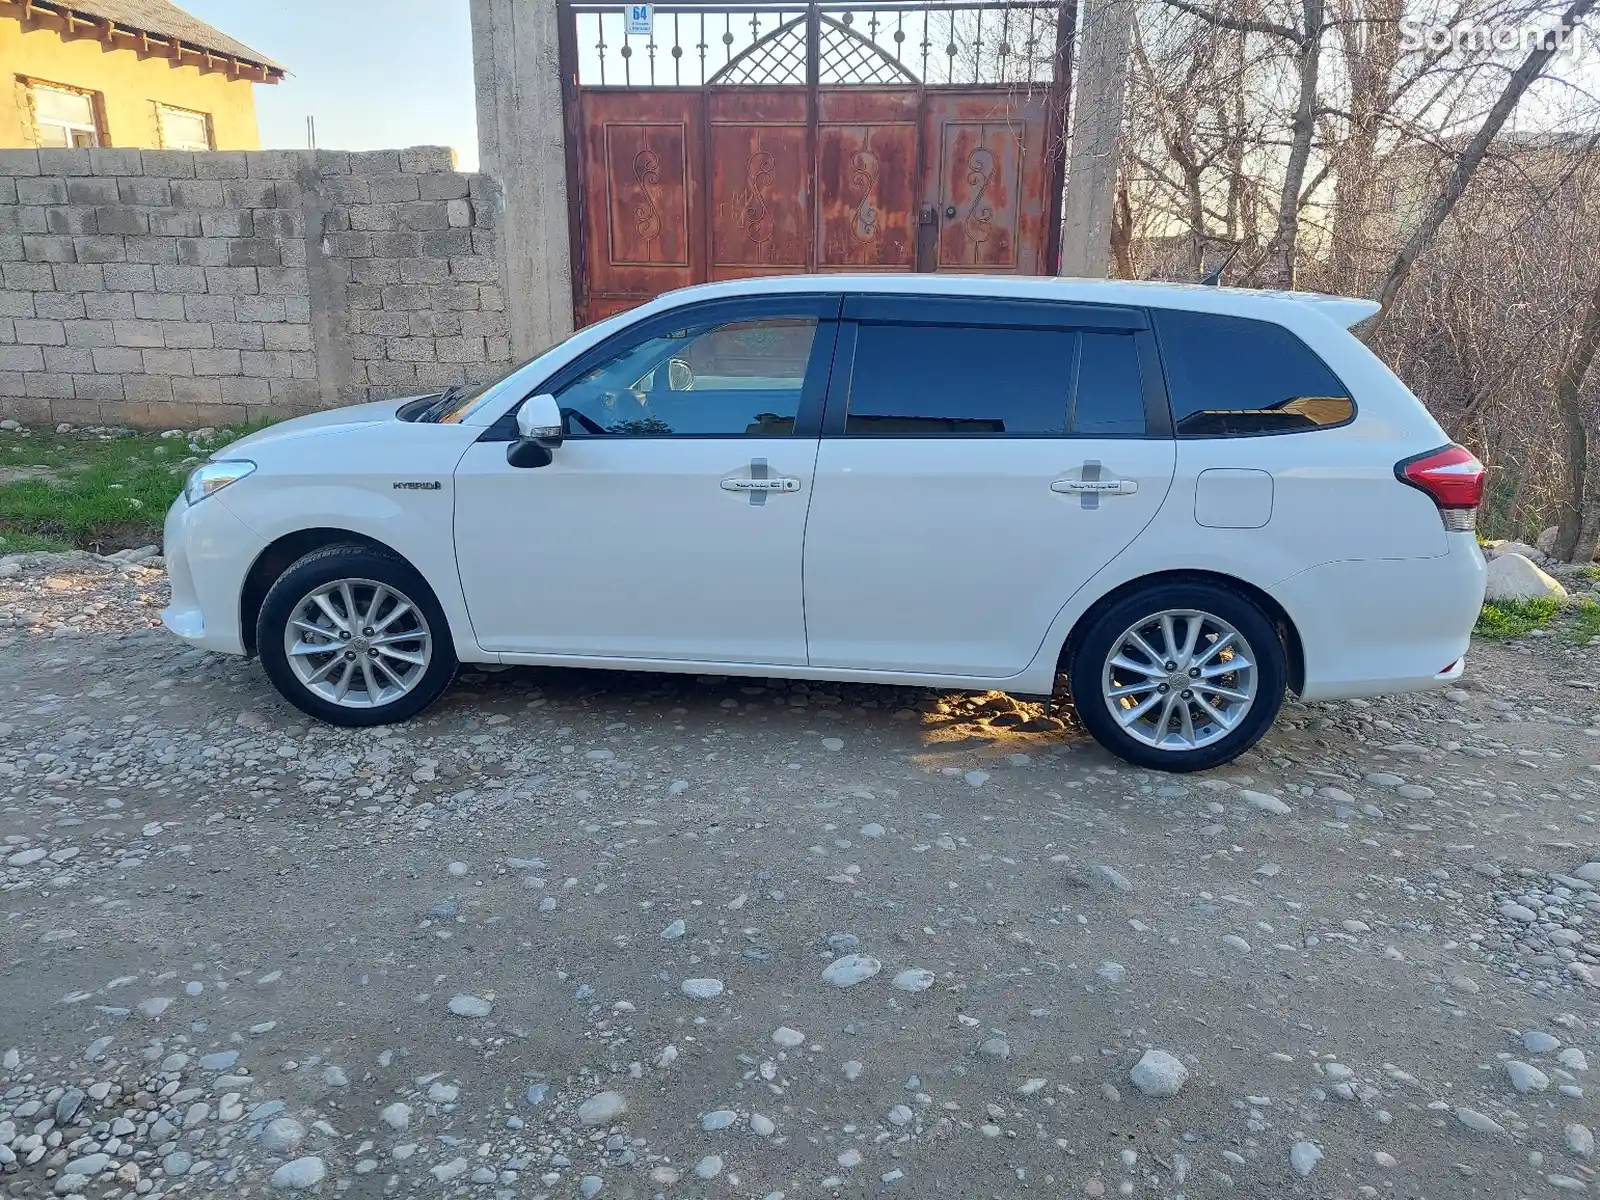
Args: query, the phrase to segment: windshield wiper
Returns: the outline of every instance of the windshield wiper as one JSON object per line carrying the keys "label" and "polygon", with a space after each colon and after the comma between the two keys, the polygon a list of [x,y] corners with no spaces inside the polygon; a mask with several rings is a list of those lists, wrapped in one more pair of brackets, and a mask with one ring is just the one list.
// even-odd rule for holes
{"label": "windshield wiper", "polygon": [[419,418],[419,423],[434,423],[465,390],[465,385],[453,385],[442,392],[423,412]]}

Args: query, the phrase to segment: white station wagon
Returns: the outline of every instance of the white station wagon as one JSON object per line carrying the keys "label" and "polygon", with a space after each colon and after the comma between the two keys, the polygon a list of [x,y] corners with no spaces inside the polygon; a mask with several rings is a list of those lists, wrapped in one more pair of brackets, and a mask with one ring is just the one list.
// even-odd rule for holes
{"label": "white station wagon", "polygon": [[534,664],[838,680],[1049,696],[1064,673],[1085,727],[1112,753],[1142,766],[1181,771],[1215,767],[1248,749],[1273,721],[1286,690],[1310,701],[1427,689],[1458,678],[1485,582],[1473,529],[1484,469],[1347,329],[1376,310],[1369,301],[1197,287],[1052,279],[872,275],[748,279],[680,290],[595,325],[489,384],[292,419],[230,445],[193,472],[165,527],[172,596],[166,626],[200,648],[259,656],[270,680],[299,709],[339,725],[405,720],[442,694],[460,663]]}

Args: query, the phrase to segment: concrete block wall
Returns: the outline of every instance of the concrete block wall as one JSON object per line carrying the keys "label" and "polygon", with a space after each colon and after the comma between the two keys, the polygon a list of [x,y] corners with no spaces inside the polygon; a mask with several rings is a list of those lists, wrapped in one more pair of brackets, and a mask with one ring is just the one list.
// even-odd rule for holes
{"label": "concrete block wall", "polygon": [[496,241],[500,202],[497,186],[486,177],[457,172],[445,147],[354,153],[322,151],[196,152],[133,150],[0,150],[0,415],[26,420],[169,427],[223,424],[422,392],[482,378],[502,370],[511,356]]}

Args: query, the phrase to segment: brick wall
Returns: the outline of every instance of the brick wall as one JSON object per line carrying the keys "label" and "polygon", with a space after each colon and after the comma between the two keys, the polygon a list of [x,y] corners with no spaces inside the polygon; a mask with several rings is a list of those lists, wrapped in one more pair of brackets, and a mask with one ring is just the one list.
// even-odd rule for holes
{"label": "brick wall", "polygon": [[485,176],[456,172],[447,148],[351,153],[326,151],[192,152],[135,150],[0,150],[0,415],[25,420],[158,426],[218,424],[421,392],[479,379],[502,369],[510,355],[494,229],[500,209],[497,186]]}

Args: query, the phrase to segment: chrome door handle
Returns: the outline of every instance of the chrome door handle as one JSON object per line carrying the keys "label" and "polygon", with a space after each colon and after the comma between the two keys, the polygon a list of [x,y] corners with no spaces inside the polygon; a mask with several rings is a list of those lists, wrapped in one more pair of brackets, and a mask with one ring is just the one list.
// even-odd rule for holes
{"label": "chrome door handle", "polygon": [[1101,480],[1063,479],[1053,481],[1050,486],[1053,492],[1068,494],[1123,495],[1135,494],[1139,488],[1136,480],[1105,479]]}
{"label": "chrome door handle", "polygon": [[758,493],[777,492],[788,493],[797,492],[802,488],[800,479],[793,477],[776,477],[772,478],[726,478],[721,480],[720,487],[724,491]]}

